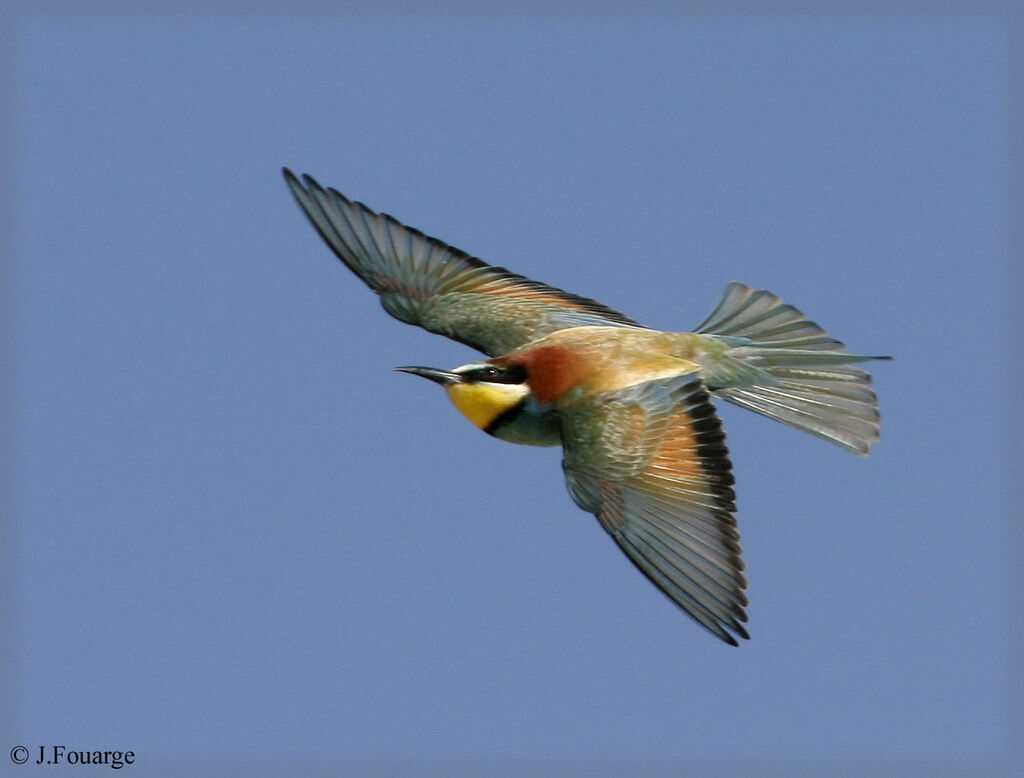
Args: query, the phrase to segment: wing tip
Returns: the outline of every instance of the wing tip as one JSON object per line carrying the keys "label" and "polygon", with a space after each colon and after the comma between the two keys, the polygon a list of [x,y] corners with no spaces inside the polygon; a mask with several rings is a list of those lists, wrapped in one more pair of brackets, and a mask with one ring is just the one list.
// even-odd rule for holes
{"label": "wing tip", "polygon": [[721,631],[712,633],[717,636],[724,642],[737,648],[740,644],[737,638],[748,641],[751,639],[748,630],[739,622],[747,622],[747,616],[745,611],[740,611],[735,618],[728,621],[721,621],[718,625]]}

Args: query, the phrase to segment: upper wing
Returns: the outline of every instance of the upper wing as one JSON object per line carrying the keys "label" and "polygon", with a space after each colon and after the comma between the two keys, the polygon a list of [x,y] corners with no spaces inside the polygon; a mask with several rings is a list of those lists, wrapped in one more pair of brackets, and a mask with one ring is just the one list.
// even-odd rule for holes
{"label": "upper wing", "polygon": [[587,325],[642,326],[622,314],[595,301],[556,289],[484,262],[402,223],[387,214],[378,214],[361,203],[350,201],[334,189],[324,189],[308,174],[300,181],[287,169],[282,170],[287,184],[311,223],[338,257],[380,296],[383,307],[399,320],[460,341],[495,357],[560,329]]}
{"label": "upper wing", "polygon": [[743,569],[734,514],[733,480],[722,428],[703,383],[692,374],[650,381],[593,397],[562,411],[565,471],[568,488],[577,504],[594,515],[640,571],[701,625],[727,643],[738,645],[733,635],[749,638],[741,622],[746,622]]}

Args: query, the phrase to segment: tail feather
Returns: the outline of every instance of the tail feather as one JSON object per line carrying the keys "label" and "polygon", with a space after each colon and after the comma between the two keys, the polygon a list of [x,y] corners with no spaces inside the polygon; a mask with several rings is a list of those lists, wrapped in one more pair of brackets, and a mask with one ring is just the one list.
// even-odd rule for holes
{"label": "tail feather", "polygon": [[707,383],[717,396],[740,406],[814,434],[862,456],[867,454],[871,445],[879,440],[879,417],[877,397],[870,387],[872,375],[853,363],[890,358],[847,353],[842,342],[827,335],[823,329],[774,294],[734,282],[729,285],[714,312],[694,331],[717,340],[729,348],[708,349],[708,359],[703,365]]}
{"label": "tail feather", "polygon": [[871,445],[879,440],[879,420],[877,408],[872,404],[861,404],[853,409],[817,402],[813,391],[800,392],[789,390],[776,391],[769,387],[723,389],[717,395],[740,406],[814,434],[859,455],[867,455]]}
{"label": "tail feather", "polygon": [[769,344],[782,348],[825,350],[844,347],[841,342],[827,335],[823,329],[808,319],[793,306],[785,303],[777,296],[765,290],[757,290],[738,282],[731,282],[727,287],[719,303],[705,321],[694,330],[698,333],[722,336],[740,336],[751,342]]}

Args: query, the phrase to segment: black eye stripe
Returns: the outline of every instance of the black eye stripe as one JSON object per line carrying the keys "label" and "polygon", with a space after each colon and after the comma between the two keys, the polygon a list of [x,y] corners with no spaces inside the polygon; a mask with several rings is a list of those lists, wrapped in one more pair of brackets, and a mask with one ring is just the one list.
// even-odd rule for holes
{"label": "black eye stripe", "polygon": [[467,381],[476,381],[492,383],[517,384],[523,383],[526,379],[526,369],[521,365],[500,366],[486,365],[463,373]]}

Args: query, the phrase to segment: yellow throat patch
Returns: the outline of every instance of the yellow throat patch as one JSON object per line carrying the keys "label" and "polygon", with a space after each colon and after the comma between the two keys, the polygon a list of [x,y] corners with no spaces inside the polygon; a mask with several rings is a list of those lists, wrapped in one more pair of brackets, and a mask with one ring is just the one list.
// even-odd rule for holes
{"label": "yellow throat patch", "polygon": [[481,429],[485,429],[502,413],[517,405],[530,392],[525,384],[469,383],[455,383],[446,386],[448,396],[457,409],[475,425]]}

